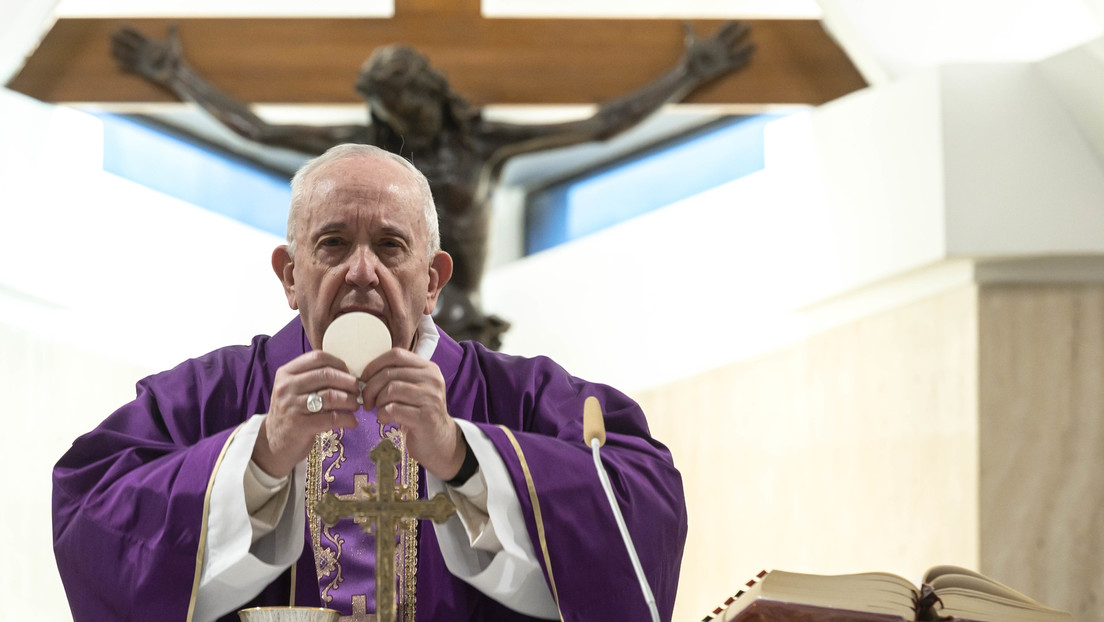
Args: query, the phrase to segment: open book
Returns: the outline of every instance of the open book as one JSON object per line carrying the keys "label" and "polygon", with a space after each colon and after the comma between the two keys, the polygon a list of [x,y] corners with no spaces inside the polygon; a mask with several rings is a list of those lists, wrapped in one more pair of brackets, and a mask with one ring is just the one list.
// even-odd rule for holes
{"label": "open book", "polygon": [[742,590],[704,618],[702,622],[907,622],[943,620],[983,622],[1073,622],[1070,614],[1050,608],[1008,587],[974,571],[955,566],[935,566],[926,572],[920,587],[897,575],[881,572],[841,575],[820,575],[793,573],[778,570],[761,573]]}

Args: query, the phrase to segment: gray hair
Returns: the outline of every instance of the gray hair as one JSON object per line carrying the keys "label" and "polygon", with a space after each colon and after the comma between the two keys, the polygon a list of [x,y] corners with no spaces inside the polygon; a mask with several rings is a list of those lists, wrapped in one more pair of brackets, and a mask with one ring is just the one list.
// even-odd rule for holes
{"label": "gray hair", "polygon": [[428,240],[427,254],[431,256],[440,249],[440,237],[438,216],[431,190],[427,178],[407,159],[373,145],[363,144],[342,144],[331,148],[321,155],[306,162],[296,173],[291,181],[291,197],[287,225],[287,240],[290,254],[294,256],[296,243],[294,230],[298,212],[306,200],[307,180],[314,172],[331,163],[343,159],[357,157],[372,157],[394,161],[410,171],[421,193]]}

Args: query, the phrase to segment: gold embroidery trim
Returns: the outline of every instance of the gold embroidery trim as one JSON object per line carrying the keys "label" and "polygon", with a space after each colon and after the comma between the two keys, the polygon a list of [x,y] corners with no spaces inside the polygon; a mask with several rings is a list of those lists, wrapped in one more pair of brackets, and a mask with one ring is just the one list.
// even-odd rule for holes
{"label": "gold embroidery trim", "polygon": [[211,498],[216,475],[228,450],[240,427],[238,427],[228,437],[220,451],[216,460],[206,488],[202,511],[202,519],[196,558],[196,564],[189,606],[186,618],[187,622],[191,622],[193,618],[202,574],[206,544]]}
{"label": "gold embroidery trim", "polygon": [[[400,546],[396,550],[396,568],[400,568],[398,592],[402,596],[398,605],[397,617],[404,622],[414,622],[416,610],[416,590],[418,561],[417,520],[411,519],[401,522]],[[408,455],[405,443],[405,435],[393,428],[385,433],[381,430],[381,438],[390,439],[400,450],[403,457],[399,483],[417,495],[419,480],[418,463]]]}
{"label": "gold embroidery trim", "polygon": [[519,460],[525,479],[531,504],[533,508],[535,522],[540,546],[547,571],[552,593],[561,622],[563,619],[556,585],[553,574],[540,505],[531,473],[522,449],[512,431],[505,426],[499,425],[511,443]]}
{"label": "gold embroidery trim", "polygon": [[[315,561],[316,575],[320,584],[320,598],[323,606],[333,601],[329,591],[338,587],[344,580],[340,562],[344,541],[340,535],[331,532],[331,526],[325,525],[317,515],[315,509],[316,504],[328,490],[335,478],[331,473],[345,461],[342,429],[336,432],[331,430],[316,435],[315,443],[308,457],[308,466],[307,479],[305,484],[307,513],[311,528],[312,546]],[[323,474],[322,461],[335,455],[338,455]],[[323,578],[332,575],[332,579],[322,587]],[[327,546],[323,547],[321,541],[323,534],[328,542]]]}

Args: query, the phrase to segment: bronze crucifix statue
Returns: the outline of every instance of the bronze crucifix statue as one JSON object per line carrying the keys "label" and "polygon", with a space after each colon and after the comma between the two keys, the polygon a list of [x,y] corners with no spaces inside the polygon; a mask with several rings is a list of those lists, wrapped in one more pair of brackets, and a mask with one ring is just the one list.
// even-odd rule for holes
{"label": "bronze crucifix statue", "polygon": [[612,138],[636,125],[667,103],[680,101],[696,89],[749,64],[754,49],[746,23],[726,22],[713,36],[699,40],[687,25],[685,54],[667,73],[634,91],[600,105],[592,116],[576,121],[546,124],[521,124],[492,121],[452,89],[444,74],[432,67],[427,58],[411,47],[391,44],[376,49],[362,67],[355,86],[368,105],[369,124],[320,126],[271,124],[203,78],[185,59],[181,40],[172,28],[166,41],[155,41],[134,28],[124,28],[114,33],[112,50],[122,70],[138,75],[185,101],[196,103],[234,132],[259,143],[316,155],[339,143],[353,142],[373,144],[407,157],[428,177],[439,215],[443,249],[454,258],[454,271],[437,304],[434,320],[455,339],[475,339],[496,350],[510,323],[484,312],[478,295],[487,255],[490,215],[490,196],[508,159],[516,155]]}
{"label": "bronze crucifix statue", "polygon": [[340,498],[333,493],[326,493],[315,506],[315,510],[325,523],[332,526],[339,518],[352,517],[366,533],[375,533],[376,584],[376,622],[394,622],[397,609],[394,559],[395,535],[401,521],[427,518],[442,524],[455,513],[455,506],[444,493],[439,493],[431,499],[417,499],[417,491],[397,483],[397,464],[403,456],[391,441],[385,438],[369,454],[376,467],[378,485],[368,484],[356,498]]}

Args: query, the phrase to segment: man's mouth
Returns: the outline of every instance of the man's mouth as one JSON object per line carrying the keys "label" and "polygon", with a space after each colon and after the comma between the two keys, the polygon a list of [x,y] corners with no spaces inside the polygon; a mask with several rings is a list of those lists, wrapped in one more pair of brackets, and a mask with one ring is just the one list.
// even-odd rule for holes
{"label": "man's mouth", "polygon": [[382,318],[382,313],[378,310],[372,308],[368,306],[362,306],[354,305],[340,308],[336,316],[344,315],[349,313],[360,312],[366,313]]}
{"label": "man's mouth", "polygon": [[386,325],[388,325],[387,319],[385,318],[383,312],[379,310],[366,305],[351,305],[340,308],[334,318],[351,313],[356,313],[358,312],[367,313],[376,317],[382,321]]}

